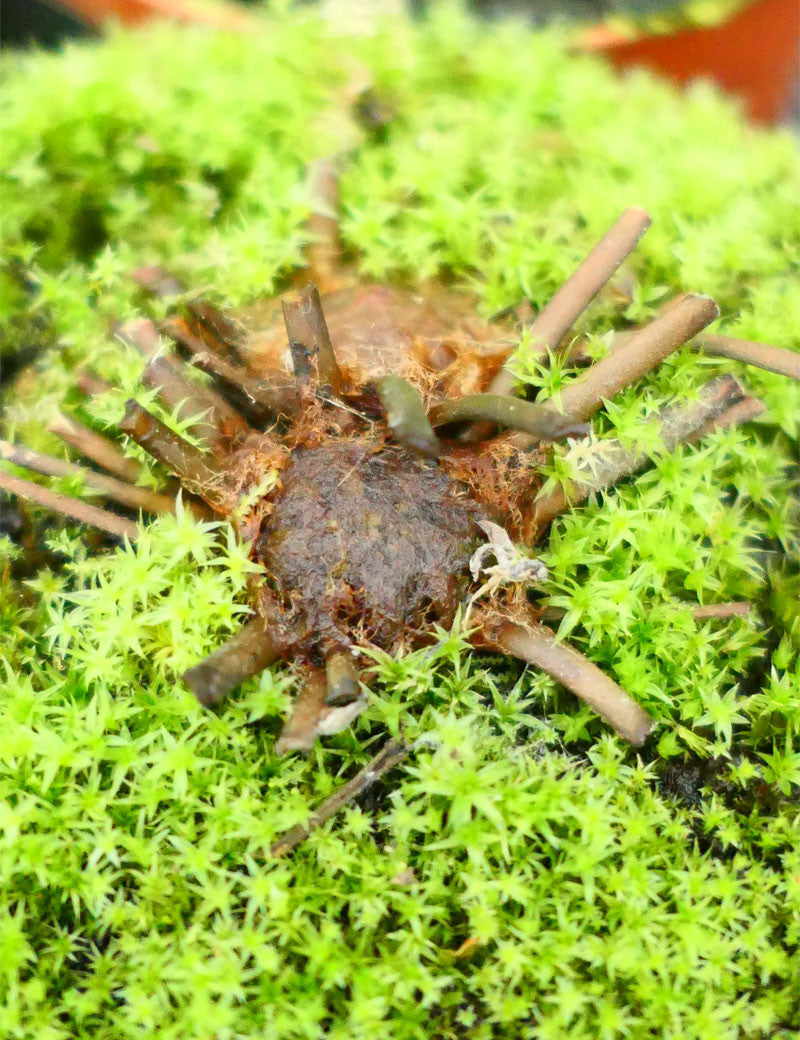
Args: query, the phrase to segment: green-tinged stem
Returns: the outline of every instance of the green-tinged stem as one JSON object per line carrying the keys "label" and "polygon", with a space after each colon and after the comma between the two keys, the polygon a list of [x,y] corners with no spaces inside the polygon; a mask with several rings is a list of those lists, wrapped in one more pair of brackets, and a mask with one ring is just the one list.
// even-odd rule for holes
{"label": "green-tinged stem", "polygon": [[441,453],[442,447],[426,414],[423,400],[417,389],[407,381],[397,376],[390,375],[382,377],[376,381],[377,390],[382,404],[386,412],[388,426],[398,443],[418,454],[431,458],[437,458]]}
{"label": "green-tinged stem", "polygon": [[572,415],[563,414],[550,403],[539,404],[493,394],[476,394],[447,400],[437,404],[430,411],[430,421],[434,427],[465,420],[482,420],[497,426],[524,432],[537,440],[555,440],[568,436],[579,436],[588,432],[587,423],[576,420]]}

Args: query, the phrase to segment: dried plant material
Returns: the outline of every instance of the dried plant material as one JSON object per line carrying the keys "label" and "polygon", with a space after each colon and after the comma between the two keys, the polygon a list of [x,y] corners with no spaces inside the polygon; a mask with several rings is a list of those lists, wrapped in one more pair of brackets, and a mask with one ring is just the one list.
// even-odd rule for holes
{"label": "dried plant material", "polygon": [[201,704],[208,706],[218,703],[233,689],[249,678],[255,676],[276,659],[285,650],[288,641],[285,633],[269,627],[263,618],[258,617],[246,623],[243,628],[225,644],[198,664],[185,672],[183,678]]}
{"label": "dried plant material", "polygon": [[50,490],[30,481],[20,478],[0,469],[0,489],[9,493],[30,501],[78,522],[89,525],[115,537],[133,540],[138,536],[138,527],[136,523],[94,506]]}
{"label": "dried plant material", "polygon": [[751,396],[745,396],[715,417],[711,418],[694,433],[685,439],[685,443],[692,444],[701,440],[708,434],[718,430],[739,426],[751,421],[765,412],[765,406],[761,400]]}
{"label": "dried plant material", "polygon": [[236,438],[248,432],[247,424],[219,393],[189,380],[181,371],[182,366],[164,355],[150,359],[141,376],[143,384],[159,391],[159,397],[167,407],[184,420],[200,415],[203,416],[192,424],[191,432],[208,443],[215,454],[223,454],[228,444]]}
{"label": "dried plant material", "polygon": [[293,415],[297,409],[298,396],[296,387],[287,379],[279,378],[276,386],[268,380],[252,378],[245,369],[240,368],[208,348],[207,342],[195,334],[184,319],[175,318],[162,322],[162,331],[190,353],[195,364],[218,381],[237,409],[254,425],[258,427],[269,424],[279,415]]}
{"label": "dried plant material", "polygon": [[128,483],[135,484],[144,473],[143,468],[135,461],[127,458],[123,453],[112,441],[94,432],[76,420],[58,412],[48,425],[48,429],[66,443],[108,472]]}
{"label": "dried plant material", "polygon": [[560,395],[560,406],[565,413],[584,419],[589,418],[602,404],[652,370],[671,353],[678,349],[718,316],[720,310],[714,300],[707,296],[687,293],[674,307],[665,312],[630,338],[622,347],[595,363],[565,388]]}
{"label": "dried plant material", "polygon": [[[642,469],[648,462],[648,454],[624,448],[618,441],[610,440],[591,445],[582,462],[584,474],[579,480],[536,500],[528,521],[528,534],[534,537],[553,519],[568,508],[586,500],[593,491],[605,490]],[[696,401],[686,405],[669,405],[647,422],[657,424],[664,450],[672,451],[678,443],[687,441],[743,398],[744,393],[736,380],[727,375],[710,381],[702,388]]]}
{"label": "dried plant material", "polygon": [[309,285],[298,292],[284,295],[281,299],[284,320],[296,376],[303,382],[310,378],[317,384],[328,387],[335,396],[340,396],[343,384],[343,376],[334,352],[321,304],[318,290],[315,285]]}
{"label": "dried plant material", "polygon": [[[548,578],[548,571],[543,562],[525,555],[514,545],[505,529],[490,521],[478,521],[478,525],[486,534],[488,541],[477,549],[470,559],[470,570],[474,582],[479,580],[481,572],[489,578],[470,598],[464,617],[465,626],[473,606],[478,599],[491,594],[497,589],[506,585],[523,585],[542,582]],[[495,565],[486,566],[484,561],[492,554],[495,558]]]}
{"label": "dried plant material", "polygon": [[723,620],[733,617],[746,617],[750,615],[753,605],[746,601],[738,601],[723,603],[709,604],[697,607],[692,610],[692,615],[694,619],[699,621],[713,619]]}
{"label": "dried plant material", "polygon": [[108,392],[112,389],[111,384],[97,376],[92,370],[83,370],[76,375],[75,386],[87,397],[99,396]]}
{"label": "dried plant material", "polygon": [[716,334],[706,334],[698,338],[694,347],[707,355],[741,362],[800,381],[800,353],[752,341]]}
{"label": "dried plant material", "polygon": [[[530,340],[534,349],[540,349],[542,353],[556,348],[582,312],[613,275],[626,257],[634,250],[651,223],[649,215],[642,209],[630,206],[620,217],[542,310],[530,327]],[[488,391],[493,394],[510,395],[517,381],[511,370],[506,366],[496,376]]]}
{"label": "dried plant material", "polygon": [[452,957],[457,960],[464,960],[469,958],[475,954],[485,943],[485,939],[474,936],[468,936],[459,946],[459,947],[451,952]]}
{"label": "dried plant material", "polygon": [[201,452],[171,430],[135,401],[128,399],[124,416],[119,425],[120,430],[128,435],[177,477],[188,490],[204,499],[213,509],[223,513],[230,512],[235,506],[234,496],[226,485],[223,472],[212,455]]}
{"label": "dried plant material", "polygon": [[59,478],[66,477],[78,477],[87,485],[101,491],[109,500],[131,508],[142,509],[154,514],[173,511],[175,507],[175,500],[172,496],[157,493],[150,490],[125,483],[107,475],[98,473],[67,461],[36,452],[19,445],[13,445],[5,441],[0,441],[0,459],[45,475]]}
{"label": "dried plant material", "polygon": [[540,668],[567,688],[586,703],[614,728],[616,732],[635,746],[641,746],[656,724],[627,693],[596,666],[571,647],[557,641],[551,631],[535,622],[532,613],[513,621],[500,613],[481,612],[479,633],[472,638],[480,646],[489,646],[516,657]]}
{"label": "dried plant material", "polygon": [[341,251],[339,236],[339,180],[334,160],[324,157],[309,166],[309,184],[313,207],[307,226],[309,242],[305,252],[310,278],[322,292],[329,292],[338,288]]}
{"label": "dried plant material", "polygon": [[271,848],[271,855],[278,857],[288,854],[309,836],[311,831],[323,825],[351,801],[366,791],[407,756],[411,748],[400,740],[390,740],[384,746],[355,776],[332,795],[313,813],[306,824],[293,827],[274,843]]}

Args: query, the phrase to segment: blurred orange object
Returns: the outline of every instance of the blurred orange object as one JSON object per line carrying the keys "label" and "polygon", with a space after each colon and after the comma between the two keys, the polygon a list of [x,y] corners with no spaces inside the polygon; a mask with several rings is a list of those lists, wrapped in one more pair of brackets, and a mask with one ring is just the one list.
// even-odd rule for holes
{"label": "blurred orange object", "polygon": [[69,9],[77,16],[89,24],[98,25],[106,21],[113,20],[126,25],[138,25],[149,19],[160,17],[186,23],[200,24],[239,32],[246,31],[252,27],[252,19],[243,9],[227,3],[203,4],[194,3],[190,0],[57,0],[61,5]]}
{"label": "blurred orange object", "polygon": [[[605,55],[618,69],[642,65],[681,85],[700,78],[713,81],[726,92],[741,99],[750,118],[761,123],[774,123],[787,114],[798,79],[798,47],[800,43],[800,8],[797,0],[755,0],[717,26],[680,30],[673,33],[630,38],[602,24],[585,29],[578,37],[577,51]],[[155,16],[242,32],[251,31],[254,21],[244,9],[225,2],[207,4],[184,0],[57,0],[85,21],[95,25],[111,19],[133,26]]]}
{"label": "blurred orange object", "polygon": [[726,92],[741,99],[750,118],[761,123],[773,123],[788,113],[798,78],[798,48],[800,44],[800,7],[797,0],[756,0],[714,27],[688,29],[665,35],[649,35],[631,39],[601,25],[585,30],[579,39],[578,50],[605,55],[616,67],[644,66],[681,85],[700,78],[712,80]]}

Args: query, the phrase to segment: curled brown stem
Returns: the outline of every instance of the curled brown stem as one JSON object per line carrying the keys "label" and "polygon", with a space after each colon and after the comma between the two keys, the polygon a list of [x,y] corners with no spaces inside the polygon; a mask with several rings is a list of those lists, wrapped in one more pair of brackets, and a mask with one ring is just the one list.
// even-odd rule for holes
{"label": "curled brown stem", "polygon": [[308,673],[287,719],[275,744],[274,750],[277,755],[282,755],[291,750],[305,751],[310,750],[319,734],[319,722],[321,714],[325,710],[328,687],[325,669],[311,668]]}
{"label": "curled brown stem", "polygon": [[343,384],[343,377],[330,338],[317,287],[309,284],[298,292],[288,293],[281,297],[281,302],[284,321],[297,377],[302,379],[310,377],[320,384],[329,386],[335,396],[340,396]]}
{"label": "curled brown stem", "polygon": [[[593,491],[605,490],[646,467],[649,457],[646,453],[626,449],[614,438],[599,444],[584,465],[588,480],[573,482],[535,501],[525,528],[528,537],[536,537],[547,524],[568,508],[586,500]],[[688,404],[667,406],[647,423],[658,425],[663,448],[672,452],[678,443],[687,441],[716,418],[723,415],[744,396],[742,388],[732,376],[723,376],[709,381],[700,389],[697,399]]]}
{"label": "curled brown stem", "polygon": [[359,675],[351,656],[345,652],[334,652],[327,657],[325,663],[327,688],[325,702],[331,705],[341,705],[351,703],[359,697]]}
{"label": "curled brown stem", "polygon": [[80,477],[86,485],[102,491],[105,496],[111,500],[131,508],[139,508],[155,514],[174,511],[176,501],[169,495],[160,494],[150,490],[125,483],[107,475],[98,473],[70,462],[33,451],[25,447],[0,440],[0,458],[14,464],[44,475],[60,478],[65,477]]}
{"label": "curled brown stem", "polygon": [[239,368],[209,348],[206,342],[194,333],[183,319],[171,318],[162,323],[162,330],[179,345],[192,355],[195,364],[218,381],[237,409],[252,423],[257,426],[268,425],[278,414],[292,415],[297,411],[297,389],[287,380],[284,385],[274,386],[263,380],[254,379],[244,370]]}
{"label": "curled brown stem", "polygon": [[285,652],[288,644],[282,637],[271,631],[263,619],[258,617],[245,624],[242,629],[228,641],[202,661],[185,672],[183,678],[201,704],[208,706],[218,703],[234,689],[248,679],[255,676]]}
{"label": "curled brown stem", "polygon": [[800,353],[760,343],[719,334],[707,334],[698,338],[694,346],[704,354],[738,361],[798,380],[800,380]]}
{"label": "curled brown stem", "polygon": [[276,857],[288,854],[306,839],[313,830],[323,825],[351,801],[374,785],[384,775],[405,759],[411,749],[402,741],[392,739],[351,779],[324,801],[320,806],[309,818],[306,824],[295,826],[280,837],[271,847],[271,854]]}
{"label": "curled brown stem", "polygon": [[703,605],[692,609],[692,615],[695,620],[726,619],[733,617],[745,617],[749,615],[752,609],[752,604],[746,601],[736,601],[732,602]]}
{"label": "curled brown stem", "polygon": [[131,437],[153,457],[173,473],[187,490],[197,494],[219,513],[228,514],[235,505],[235,497],[225,486],[222,471],[213,456],[200,451],[169,429],[154,416],[133,400],[127,400],[125,414],[120,423],[120,430]]}
{"label": "curled brown stem", "polygon": [[398,443],[415,453],[430,458],[436,458],[441,454],[442,446],[433,429],[425,410],[424,403],[420,394],[412,384],[398,376],[388,375],[377,380],[376,385],[380,399],[386,413],[388,426]]}
{"label": "curled brown stem", "polygon": [[185,419],[203,413],[203,417],[194,423],[192,432],[206,440],[215,453],[224,452],[232,439],[244,434],[249,430],[247,424],[222,396],[210,389],[192,382],[182,373],[180,364],[170,358],[159,356],[149,361],[142,375],[142,381],[146,386],[157,389],[163,402],[181,418]]}
{"label": "curled brown stem", "polygon": [[0,469],[0,489],[28,500],[80,523],[89,525],[116,537],[134,540],[138,534],[138,527],[135,522],[68,496],[55,492],[35,483],[15,476]]}
{"label": "curled brown stem", "polygon": [[[578,317],[613,275],[624,259],[633,251],[651,223],[649,216],[643,209],[632,207],[626,210],[546,305],[530,327],[530,338],[534,349],[540,349],[542,353],[549,349],[555,349]],[[489,393],[509,396],[513,392],[516,379],[507,362],[490,385]]]}
{"label": "curled brown stem", "polygon": [[480,617],[481,628],[477,640],[479,645],[494,648],[538,667],[570,690],[613,727],[616,732],[635,746],[642,745],[656,724],[653,719],[617,684],[595,665],[570,646],[557,642],[553,633],[529,616],[513,621],[498,613],[483,611]]}
{"label": "curled brown stem", "polygon": [[135,484],[143,474],[142,468],[136,461],[126,458],[122,452],[112,441],[94,432],[79,422],[58,412],[49,425],[49,430],[55,434],[62,440],[107,471],[128,483]]}
{"label": "curled brown stem", "polygon": [[562,414],[550,403],[537,404],[514,398],[491,394],[475,394],[446,400],[436,404],[430,411],[430,420],[433,427],[463,420],[482,420],[493,425],[521,431],[538,440],[555,440],[570,436],[582,436],[589,431],[588,425],[567,414]]}

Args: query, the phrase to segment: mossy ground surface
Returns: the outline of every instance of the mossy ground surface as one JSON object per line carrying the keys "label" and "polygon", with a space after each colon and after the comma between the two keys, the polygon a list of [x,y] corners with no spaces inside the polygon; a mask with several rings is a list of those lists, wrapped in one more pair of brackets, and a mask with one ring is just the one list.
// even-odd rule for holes
{"label": "mossy ground surface", "polygon": [[[798,387],[768,373],[740,372],[768,407],[763,419],[664,458],[652,443],[653,466],[628,486],[557,521],[543,556],[552,572],[548,601],[567,610],[561,630],[660,720],[644,752],[634,753],[546,677],[497,658],[474,656],[446,632],[435,651],[375,663],[373,704],[351,731],[326,740],[307,758],[275,759],[271,745],[295,684],[285,667],[252,681],[216,714],[199,709],[178,675],[238,627],[248,560],[224,529],[179,516],[154,522],[134,546],[96,553],[78,530],[34,514],[60,565],[31,574],[8,539],[2,595],[0,753],[0,1036],[41,1040],[297,1038],[717,1038],[793,1037],[800,1022],[800,708],[793,502],[800,405]],[[51,344],[6,400],[8,433],[53,451],[42,421],[61,400],[79,407],[70,385],[76,366],[87,362],[121,391],[80,406],[98,430],[119,418],[125,395],[151,400],[136,384],[141,364],[108,335],[108,322],[151,309],[125,278],[130,268],[158,261],[228,305],[278,290],[300,258],[308,200],[303,165],[346,139],[354,146],[343,173],[343,238],[365,276],[408,282],[439,275],[477,292],[487,315],[528,296],[538,307],[627,204],[646,205],[655,223],[629,264],[634,299],[622,314],[610,298],[595,304],[581,327],[599,333],[648,318],[669,293],[691,288],[718,297],[722,329],[796,349],[800,315],[796,146],[789,136],[749,131],[731,107],[702,86],[683,99],[642,74],[619,81],[600,65],[567,59],[557,39],[437,14],[428,25],[394,24],[385,36],[341,45],[311,19],[276,20],[252,40],[165,29],[45,56],[5,59],[2,145],[5,325],[11,345]],[[268,847],[403,725],[418,749],[367,801],[347,809],[285,861],[271,861]],[[611,407],[597,428],[636,442],[644,414],[730,364],[681,353]],[[337,99],[365,68],[397,113],[383,135],[357,135]],[[751,598],[756,618],[694,623],[692,604]],[[530,385],[553,393],[565,373],[522,364]],[[559,449],[553,478],[570,469]]]}

